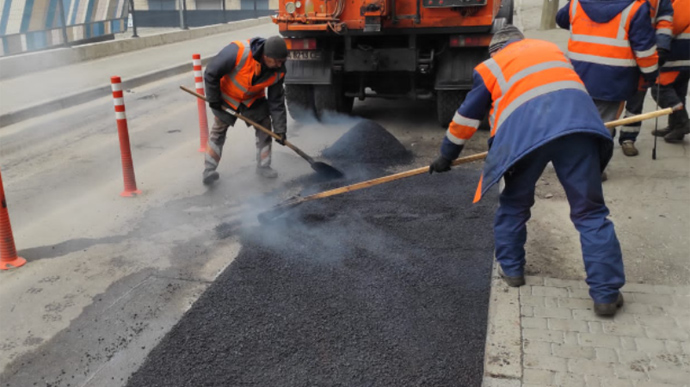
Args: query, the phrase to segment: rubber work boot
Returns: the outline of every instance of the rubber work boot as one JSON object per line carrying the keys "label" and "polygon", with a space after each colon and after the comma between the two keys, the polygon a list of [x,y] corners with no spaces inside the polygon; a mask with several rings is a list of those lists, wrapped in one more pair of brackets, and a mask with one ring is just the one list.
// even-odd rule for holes
{"label": "rubber work boot", "polygon": [[500,276],[508,286],[513,287],[519,287],[523,285],[525,285],[525,280],[524,276],[516,276],[514,277],[508,276],[504,274],[502,269],[499,269],[499,274]]}
{"label": "rubber work boot", "polygon": [[668,120],[668,126],[664,128],[660,129],[656,129],[652,131],[652,135],[655,136],[659,137],[663,137],[669,133],[671,132],[673,125],[674,127],[675,118],[675,114],[670,114]]}
{"label": "rubber work boot", "polygon": [[606,171],[602,171],[601,176],[601,181],[604,182],[608,180],[607,174]]}
{"label": "rubber work boot", "polygon": [[262,177],[265,178],[272,179],[277,178],[278,174],[277,172],[270,167],[257,167],[256,169],[256,173]]}
{"label": "rubber work boot", "polygon": [[213,170],[205,170],[203,173],[203,184],[208,186],[209,185],[213,184],[215,181],[219,179],[219,174],[217,171]]}
{"label": "rubber work boot", "polygon": [[623,306],[624,300],[622,295],[619,291],[618,297],[616,301],[611,303],[594,303],[594,311],[597,316],[612,317],[614,316],[619,308]]}
{"label": "rubber work boot", "polygon": [[674,124],[670,126],[671,130],[669,133],[664,136],[664,140],[669,143],[675,143],[682,142],[686,134],[690,133],[690,120],[687,111],[682,110],[674,113],[678,116],[676,120],[674,120]]}
{"label": "rubber work boot", "polygon": [[634,142],[630,140],[627,140],[622,142],[621,147],[624,155],[630,157],[636,156],[640,153],[639,152],[636,148]]}

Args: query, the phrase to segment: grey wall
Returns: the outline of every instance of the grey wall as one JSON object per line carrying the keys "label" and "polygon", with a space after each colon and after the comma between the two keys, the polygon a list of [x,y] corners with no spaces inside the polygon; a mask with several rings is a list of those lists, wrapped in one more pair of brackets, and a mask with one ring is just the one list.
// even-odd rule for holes
{"label": "grey wall", "polygon": [[[275,14],[275,10],[262,9],[258,8],[259,2],[257,2],[257,9],[256,13],[253,9],[247,10],[228,10],[224,13],[219,10],[195,10],[186,12],[186,22],[189,27],[196,27],[222,23],[230,21],[234,21],[269,16]],[[135,13],[137,27],[178,27],[180,24],[180,15],[179,11],[137,11]],[[265,1],[267,9],[268,1]]]}

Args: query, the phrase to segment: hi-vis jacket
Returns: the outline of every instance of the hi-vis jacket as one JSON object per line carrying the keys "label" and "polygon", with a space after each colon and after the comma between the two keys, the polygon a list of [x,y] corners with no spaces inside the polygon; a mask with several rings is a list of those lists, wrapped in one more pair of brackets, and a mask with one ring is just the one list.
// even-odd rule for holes
{"label": "hi-vis jacket", "polygon": [[261,61],[265,39],[261,38],[254,38],[248,41],[234,41],[224,48],[208,65],[205,72],[205,85],[208,102],[222,101],[236,110],[240,110],[240,104],[249,109],[256,101],[266,97],[266,88],[268,88],[268,102],[273,128],[276,133],[284,133],[287,128],[287,119],[284,94],[283,81],[285,74],[285,66],[275,70],[262,66]]}
{"label": "hi-vis jacket", "polygon": [[559,137],[574,133],[589,133],[601,138],[602,150],[602,171],[612,155],[612,138],[603,124],[596,108],[583,83],[575,72],[570,62],[555,44],[545,41],[526,39],[510,42],[491,58],[478,65],[474,70],[474,86],[454,116],[441,146],[441,154],[446,158],[452,160],[458,157],[463,145],[476,131],[482,119],[489,108],[491,129],[490,149],[474,200],[479,201],[482,195],[503,176],[512,165],[535,149]]}
{"label": "hi-vis jacket", "polygon": [[571,60],[576,71],[585,84],[592,98],[609,101],[624,101],[637,91],[640,73],[649,81],[656,79],[658,67],[658,56],[656,50],[656,34],[651,21],[649,6],[646,0],[572,0],[558,12],[556,20],[560,27],[570,29],[570,38],[568,44],[568,56]]}
{"label": "hi-vis jacket", "polygon": [[672,33],[673,39],[671,43],[671,53],[666,62],[662,68],[662,72],[677,71],[690,71],[690,0],[674,0],[672,4],[674,11],[674,16],[672,28]]}
{"label": "hi-vis jacket", "polygon": [[650,14],[652,23],[656,30],[656,36],[657,48],[660,49],[670,50],[672,35],[672,30],[674,9],[673,9],[671,0],[648,0],[650,7]]}

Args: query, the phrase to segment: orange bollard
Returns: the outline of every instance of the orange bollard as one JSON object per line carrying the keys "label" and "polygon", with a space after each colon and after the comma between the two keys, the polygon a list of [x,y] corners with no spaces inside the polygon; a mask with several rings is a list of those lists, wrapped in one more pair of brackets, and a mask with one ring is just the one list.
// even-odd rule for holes
{"label": "orange bollard", "polygon": [[126,197],[132,197],[141,194],[141,191],[137,189],[131,153],[125,109],[121,80],[120,76],[113,76],[111,79],[112,94],[114,99],[114,107],[120,143],[121,156],[124,184],[124,190],[120,195]]}
{"label": "orange bollard", "polygon": [[[200,145],[199,152],[206,152],[206,150],[208,139],[208,127],[206,107],[205,101],[201,99],[197,99],[199,120],[200,138]],[[205,95],[202,74],[202,66],[200,54],[193,54],[193,68],[196,92],[202,95]]]}
{"label": "orange bollard", "polygon": [[7,270],[11,268],[17,268],[23,266],[26,262],[26,260],[18,256],[15,246],[10,221],[4,189],[2,181],[2,177],[0,172],[0,254],[0,270]]}

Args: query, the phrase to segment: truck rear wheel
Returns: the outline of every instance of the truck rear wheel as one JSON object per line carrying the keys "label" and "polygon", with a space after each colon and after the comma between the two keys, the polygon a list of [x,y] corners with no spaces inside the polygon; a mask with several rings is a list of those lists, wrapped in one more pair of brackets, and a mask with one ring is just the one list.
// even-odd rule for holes
{"label": "truck rear wheel", "polygon": [[354,99],[353,97],[346,97],[343,93],[342,88],[337,84],[331,85],[314,85],[314,98],[316,114],[320,120],[326,112],[335,112],[345,114],[350,114],[352,110]]}
{"label": "truck rear wheel", "polygon": [[297,121],[303,121],[315,115],[314,93],[312,85],[299,85],[290,84],[285,85],[286,101],[288,110],[292,118]]}
{"label": "truck rear wheel", "polygon": [[445,128],[449,125],[455,113],[462,103],[468,91],[458,90],[438,90],[437,93],[436,103],[437,111],[437,119],[440,125]]}

